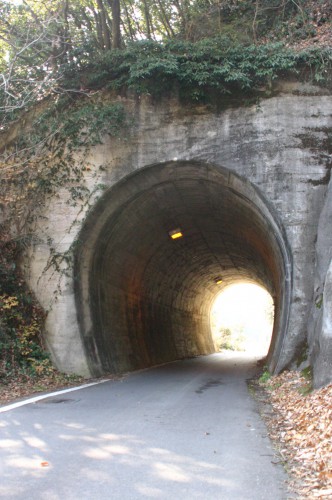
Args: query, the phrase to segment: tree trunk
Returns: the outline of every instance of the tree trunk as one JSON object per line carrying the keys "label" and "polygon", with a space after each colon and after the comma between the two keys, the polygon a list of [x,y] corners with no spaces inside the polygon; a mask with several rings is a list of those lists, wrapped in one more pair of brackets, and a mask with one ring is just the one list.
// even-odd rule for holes
{"label": "tree trunk", "polygon": [[161,15],[161,21],[167,33],[168,37],[174,37],[174,32],[169,20],[167,16],[167,14],[165,10],[161,0],[158,0],[158,4],[160,9]]}
{"label": "tree trunk", "polygon": [[[127,26],[128,24],[128,29],[131,41],[134,41],[135,37],[132,25],[132,22],[130,18],[127,5],[125,0],[123,0],[123,3],[126,16]],[[125,26],[125,23],[122,24]]]}
{"label": "tree trunk", "polygon": [[116,49],[120,48],[121,44],[121,35],[120,24],[121,26],[120,0],[113,0],[111,5],[112,15],[112,49]]}
{"label": "tree trunk", "polygon": [[104,5],[102,1],[103,0],[97,0],[98,7],[100,20],[101,21],[101,25],[103,44],[105,49],[108,50],[111,48],[111,42],[109,28],[108,29],[106,14]]}
{"label": "tree trunk", "polygon": [[150,18],[150,14],[148,5],[146,0],[143,0],[144,8],[144,13],[146,24],[146,32],[148,39],[151,39],[151,31]]}

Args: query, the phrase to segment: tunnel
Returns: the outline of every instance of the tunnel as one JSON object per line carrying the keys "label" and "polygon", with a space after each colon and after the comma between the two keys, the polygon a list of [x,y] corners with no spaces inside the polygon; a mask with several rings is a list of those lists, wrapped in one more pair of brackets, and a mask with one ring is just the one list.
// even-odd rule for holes
{"label": "tunnel", "polygon": [[252,183],[223,167],[196,161],[172,161],[167,163],[152,165],[130,174],[108,189],[89,213],[77,241],[75,259],[75,294],[80,330],[91,373],[95,375],[126,372],[176,360],[214,352],[210,320],[211,306],[223,287],[239,282],[257,283],[265,288],[274,299],[275,313],[274,327],[268,358],[269,366],[272,371],[277,369],[279,357],[287,330],[291,290],[291,257],[284,230],[272,206]]}

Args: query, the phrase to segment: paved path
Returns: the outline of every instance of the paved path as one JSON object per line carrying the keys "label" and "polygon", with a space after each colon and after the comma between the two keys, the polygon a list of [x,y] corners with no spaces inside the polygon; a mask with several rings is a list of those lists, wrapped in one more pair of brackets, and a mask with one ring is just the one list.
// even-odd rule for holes
{"label": "paved path", "polygon": [[34,403],[0,414],[0,498],[57,500],[84,499],[164,499],[279,500],[288,499],[285,485],[286,477],[274,454],[263,423],[258,414],[256,404],[248,392],[245,380],[255,372],[255,364],[243,355],[232,356],[216,354],[170,364],[129,375],[121,381],[111,381]]}

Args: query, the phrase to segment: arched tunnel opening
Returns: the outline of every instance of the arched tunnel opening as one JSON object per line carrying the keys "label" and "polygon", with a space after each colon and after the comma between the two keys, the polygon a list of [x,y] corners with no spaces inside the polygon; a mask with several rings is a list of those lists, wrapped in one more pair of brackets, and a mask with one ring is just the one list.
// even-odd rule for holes
{"label": "arched tunnel opening", "polygon": [[[175,161],[147,167],[128,176],[107,191],[88,216],[78,240],[75,263],[76,302],[82,338],[91,372],[96,375],[109,372],[125,372],[184,358],[216,352],[211,332],[210,311],[215,298],[220,292],[220,279],[225,286],[242,281],[249,281],[265,287],[274,299],[275,311],[274,327],[268,360],[271,371],[276,368],[287,326],[291,286],[290,256],[284,231],[270,205],[250,182],[222,167],[200,162]],[[180,237],[173,239],[173,233],[181,233]]]}

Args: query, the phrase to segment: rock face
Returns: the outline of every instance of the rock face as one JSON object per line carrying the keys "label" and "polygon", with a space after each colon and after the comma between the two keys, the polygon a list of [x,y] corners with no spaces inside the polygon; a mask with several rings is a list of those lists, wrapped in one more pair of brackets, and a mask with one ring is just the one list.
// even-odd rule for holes
{"label": "rock face", "polygon": [[331,381],[332,379],[332,182],[330,181],[319,223],[316,248],[316,267],[314,287],[314,299],[308,325],[308,338],[310,349],[310,359],[313,366],[315,387],[319,387]]}
{"label": "rock face", "polygon": [[[330,136],[332,128],[332,98],[328,95],[305,94],[298,88],[260,102],[259,106],[245,106],[220,110],[196,106],[185,107],[174,98],[155,104],[147,98],[122,100],[132,125],[121,140],[105,137],[104,143],[93,147],[87,158],[77,153],[75,166],[89,165],[84,174],[84,187],[90,194],[87,202],[73,202],[65,186],[49,200],[37,227],[38,242],[26,253],[24,267],[31,287],[48,313],[45,327],[47,343],[57,366],[63,371],[87,374],[129,370],[179,358],[213,351],[209,323],[209,312],[212,301],[221,289],[216,283],[218,276],[223,278],[223,286],[240,281],[256,282],[264,287],[274,296],[276,319],[269,359],[270,370],[278,371],[292,364],[308,339],[318,385],[331,378],[331,277],[331,270],[326,274],[331,255],[327,256],[330,240],[323,241],[331,208],[330,194],[326,196],[330,170]],[[168,234],[179,227],[185,236],[175,243]],[[312,301],[322,294],[322,308],[312,308]],[[314,288],[316,241],[318,250],[316,284]]]}

